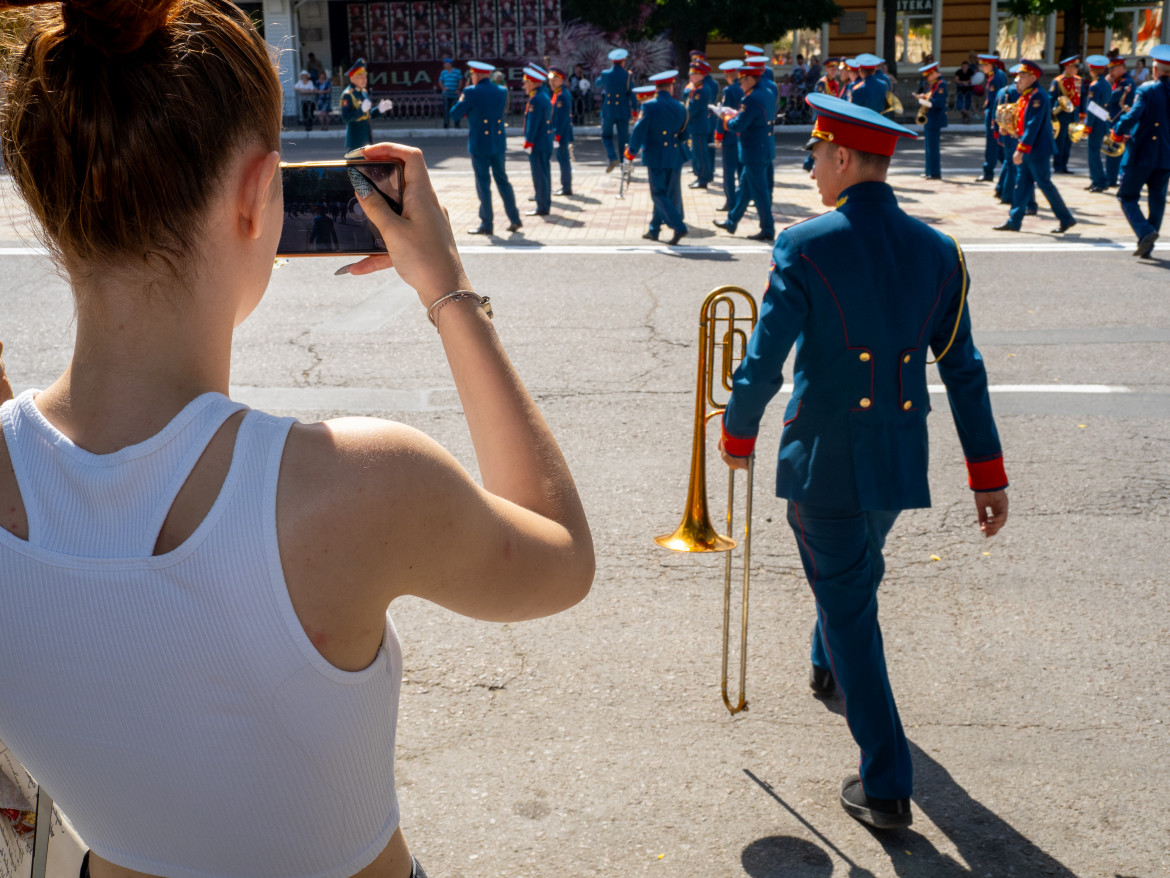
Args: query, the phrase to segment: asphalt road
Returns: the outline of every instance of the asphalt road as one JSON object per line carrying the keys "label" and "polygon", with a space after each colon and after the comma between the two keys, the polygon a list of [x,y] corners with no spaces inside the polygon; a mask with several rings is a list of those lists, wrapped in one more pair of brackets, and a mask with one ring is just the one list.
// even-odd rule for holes
{"label": "asphalt road", "polygon": [[[562,445],[583,494],[598,548],[598,574],[585,602],[558,617],[510,626],[473,622],[410,598],[391,607],[404,647],[406,675],[399,730],[398,779],[406,838],[433,878],[659,875],[674,878],[828,878],[832,876],[1157,878],[1170,873],[1165,794],[1170,782],[1170,607],[1165,586],[1170,550],[1170,311],[1165,264],[1133,260],[1126,251],[1009,252],[996,247],[968,252],[975,337],[987,361],[1010,479],[1011,517],[1002,535],[980,538],[957,441],[941,394],[931,420],[933,508],[903,514],[888,543],[882,618],[892,681],[915,757],[915,826],[889,835],[872,834],[841,811],[836,789],[858,758],[836,701],[818,702],[807,689],[807,650],[813,607],[773,483],[783,398],[771,405],[762,428],[755,493],[747,712],[729,717],[718,693],[722,564],[718,558],[675,555],[653,545],[681,516],[691,442],[696,320],[704,294],[723,283],[763,292],[769,253],[475,251],[465,259],[472,282],[495,303],[497,329]],[[340,259],[299,260],[276,271],[264,303],[237,334],[232,380],[243,401],[306,419],[362,413],[401,420],[433,434],[474,471],[474,457],[438,340],[415,297],[394,275],[334,278]],[[0,254],[0,332],[10,373],[18,386],[44,386],[64,367],[72,344],[69,290],[39,256]],[[725,476],[712,451],[707,464],[714,515],[721,515]],[[464,154],[458,139],[427,150],[438,170]],[[974,140],[947,153],[976,165]]]}

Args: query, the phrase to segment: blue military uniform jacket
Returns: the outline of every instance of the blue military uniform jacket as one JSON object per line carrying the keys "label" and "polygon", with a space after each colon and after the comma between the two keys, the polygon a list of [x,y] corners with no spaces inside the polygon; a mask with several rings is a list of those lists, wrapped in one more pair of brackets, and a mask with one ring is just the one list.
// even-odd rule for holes
{"label": "blue military uniform jacket", "polygon": [[1164,76],[1158,80],[1145,83],[1138,88],[1136,98],[1132,108],[1114,125],[1114,131],[1120,135],[1131,136],[1126,151],[1129,155],[1128,165],[1160,169],[1170,169],[1170,76]]}
{"label": "blue military uniform jacket", "polygon": [[886,96],[888,89],[885,83],[875,75],[871,75],[863,79],[858,80],[850,93],[849,99],[852,103],[867,107],[880,114],[885,108]]}
{"label": "blue military uniform jacket", "polygon": [[551,152],[553,148],[552,113],[552,107],[549,97],[538,88],[528,99],[524,129],[525,146],[530,144],[535,152]]}
{"label": "blue military uniform jacket", "polygon": [[1108,106],[1111,119],[1115,122],[1131,107],[1135,99],[1136,84],[1127,72],[1121,78],[1111,85],[1110,99]]}
{"label": "blue military uniform jacket", "polygon": [[710,104],[715,101],[717,94],[717,89],[713,92],[705,79],[697,85],[688,84],[685,91],[686,107],[688,113],[687,130],[694,137],[705,137],[708,131],[712,129],[713,117],[709,110]]}
{"label": "blue military uniform jacket", "polygon": [[[732,82],[723,89],[722,102],[725,107],[737,110],[742,107],[745,92],[738,82]],[[738,150],[738,136],[735,132],[722,128],[722,119],[712,120],[724,137],[724,149],[732,148]]]}
{"label": "blue military uniform jacket", "polygon": [[772,128],[772,118],[771,113],[773,106],[770,95],[761,82],[743,98],[740,112],[727,122],[727,131],[738,135],[740,161],[745,164],[768,162],[771,157],[769,149],[770,142],[769,138]]}
{"label": "blue military uniform jacket", "polygon": [[937,87],[932,93],[928,84],[922,93],[930,94],[931,106],[928,111],[924,129],[941,129],[949,126],[946,113],[947,99],[947,89],[946,82],[940,77],[936,82]]}
{"label": "blue military uniform jacket", "polygon": [[777,496],[840,510],[897,510],[929,506],[927,416],[931,409],[925,364],[930,352],[941,353],[958,325],[952,347],[939,362],[973,489],[990,491],[1006,487],[1000,442],[991,410],[985,367],[972,339],[969,309],[959,305],[965,276],[954,241],[901,211],[891,186],[882,182],[863,182],[844,190],[837,209],[784,229],[773,248],[773,266],[758,323],[734,379],[734,389],[723,418],[723,446],[734,456],[750,455],[765,407],[781,387],[783,364],[795,344],[794,389],[785,413],[777,470]]}
{"label": "blue military uniform jacket", "polygon": [[362,109],[363,102],[370,98],[368,91],[360,89],[351,83],[342,92],[339,102],[341,118],[346,127],[346,146],[347,150],[369,145],[372,141],[371,117],[380,114],[375,105],[369,112]]}
{"label": "blue military uniform jacket", "polygon": [[1108,123],[1100,119],[1088,111],[1089,101],[1094,102],[1104,109],[1108,109],[1112,93],[1111,83],[1103,73],[1088,85],[1086,99],[1082,104],[1082,108],[1085,113],[1086,134],[1097,126],[1109,127]]}
{"label": "blue military uniform jacket", "polygon": [[644,102],[641,106],[641,114],[631,133],[628,149],[634,156],[641,150],[643,165],[652,168],[679,168],[682,164],[682,156],[679,138],[686,129],[687,111],[682,103],[665,90],[660,90],[655,97]]}
{"label": "blue military uniform jacket", "polygon": [[1047,92],[1034,86],[1016,102],[1022,109],[1022,130],[1017,146],[1018,150],[1041,157],[1051,156],[1055,149],[1055,139],[1052,131],[1051,102]]}
{"label": "blue military uniform jacket", "polygon": [[630,73],[623,67],[619,65],[615,65],[600,74],[599,79],[605,92],[601,109],[602,125],[609,121],[630,117],[633,111],[632,80]]}
{"label": "blue military uniform jacket", "polygon": [[567,144],[573,142],[573,133],[571,112],[572,108],[572,98],[567,89],[563,87],[552,97],[552,129],[554,137],[562,144]]}
{"label": "blue military uniform jacket", "polygon": [[452,121],[466,116],[468,120],[468,153],[474,155],[493,155],[506,153],[506,142],[504,116],[508,101],[508,91],[485,78],[476,84],[465,88],[461,98],[451,110]]}
{"label": "blue military uniform jacket", "polygon": [[994,67],[990,81],[985,81],[986,102],[985,107],[985,112],[994,118],[994,109],[997,102],[1000,90],[1006,86],[1007,82],[1005,73],[997,67]]}

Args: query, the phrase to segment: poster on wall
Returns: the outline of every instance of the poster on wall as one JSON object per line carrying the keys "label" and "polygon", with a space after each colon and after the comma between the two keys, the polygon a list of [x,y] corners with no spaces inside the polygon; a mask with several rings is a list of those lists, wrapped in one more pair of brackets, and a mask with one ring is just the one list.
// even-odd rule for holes
{"label": "poster on wall", "polygon": [[473,30],[468,29],[457,31],[456,36],[457,43],[456,56],[461,59],[471,59],[477,54],[476,49],[475,35]]}
{"label": "poster on wall", "polygon": [[436,32],[443,30],[450,30],[454,28],[453,21],[452,9],[449,3],[445,2],[438,2],[433,5],[433,27]]}
{"label": "poster on wall", "polygon": [[559,33],[561,21],[561,4],[560,0],[543,0],[542,23],[546,28],[555,27]]}
{"label": "poster on wall", "polygon": [[373,3],[368,6],[369,20],[369,29],[371,34],[375,34],[380,33],[385,34],[389,32],[388,7],[386,3]]}
{"label": "poster on wall", "polygon": [[554,55],[560,53],[560,28],[553,26],[544,27],[544,45],[543,50],[545,55]]}
{"label": "poster on wall", "polygon": [[417,0],[411,4],[412,31],[413,41],[413,61],[429,61],[434,59],[433,46],[433,37],[431,25],[431,4]]}
{"label": "poster on wall", "polygon": [[347,8],[348,28],[351,38],[355,36],[365,36],[368,32],[366,18],[366,4],[362,3],[350,3]]}
{"label": "poster on wall", "polygon": [[539,23],[539,13],[540,9],[539,0],[520,0],[520,22],[523,27],[536,27]]}
{"label": "poster on wall", "polygon": [[518,25],[515,0],[497,0],[498,8],[498,19],[500,28],[510,27],[514,27]]}
{"label": "poster on wall", "polygon": [[511,60],[519,57],[518,44],[518,32],[516,28],[508,27],[510,28],[500,28],[498,41],[499,45],[499,52],[501,57]]}
{"label": "poster on wall", "polygon": [[497,44],[495,31],[481,28],[478,31],[478,43],[479,45],[478,56],[483,59],[500,57],[496,47]]}
{"label": "poster on wall", "polygon": [[473,0],[457,0],[454,6],[455,27],[460,30],[474,29],[474,4]]}
{"label": "poster on wall", "polygon": [[389,4],[390,8],[391,26],[393,34],[401,33],[409,36],[409,4],[405,2],[394,2]]}
{"label": "poster on wall", "polygon": [[538,30],[535,28],[526,28],[522,30],[522,56],[526,59],[533,59],[538,60],[540,56],[538,41]]}

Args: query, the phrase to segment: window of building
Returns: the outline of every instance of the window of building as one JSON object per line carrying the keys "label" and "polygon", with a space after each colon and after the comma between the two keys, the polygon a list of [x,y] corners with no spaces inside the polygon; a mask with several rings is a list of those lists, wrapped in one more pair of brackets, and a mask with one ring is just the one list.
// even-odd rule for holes
{"label": "window of building", "polygon": [[1159,4],[1154,6],[1124,7],[1116,10],[1126,21],[1125,26],[1112,30],[1109,35],[1108,48],[1116,48],[1123,57],[1133,56],[1138,57],[1148,56],[1150,50],[1161,42],[1163,6]]}
{"label": "window of building", "polygon": [[895,40],[896,59],[900,62],[922,64],[933,52],[933,13],[923,15],[899,11],[897,15],[897,26]]}
{"label": "window of building", "polygon": [[822,29],[799,30],[788,32],[773,43],[773,62],[778,65],[793,65],[798,54],[803,56],[806,64],[811,56],[822,57]]}
{"label": "window of building", "polygon": [[1046,58],[1046,47],[1048,32],[1048,22],[1046,17],[1040,16],[1017,17],[1001,11],[998,15],[998,26],[996,38],[996,47],[1001,57],[1008,59],[1026,58],[1040,60]]}

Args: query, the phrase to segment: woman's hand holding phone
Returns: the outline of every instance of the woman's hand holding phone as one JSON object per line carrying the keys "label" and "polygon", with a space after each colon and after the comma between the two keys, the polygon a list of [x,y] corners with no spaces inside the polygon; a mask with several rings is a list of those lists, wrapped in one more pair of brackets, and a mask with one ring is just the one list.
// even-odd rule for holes
{"label": "woman's hand holding phone", "polygon": [[446,209],[440,205],[431,183],[422,152],[418,149],[391,143],[380,143],[365,147],[364,156],[369,161],[401,161],[404,165],[401,215],[396,214],[376,192],[359,199],[363,210],[380,231],[388,251],[386,255],[370,256],[348,267],[350,274],[362,275],[394,267],[401,277],[417,291],[424,306],[428,308],[441,297],[453,291],[472,289],[457,250]]}

